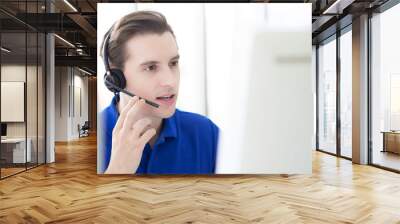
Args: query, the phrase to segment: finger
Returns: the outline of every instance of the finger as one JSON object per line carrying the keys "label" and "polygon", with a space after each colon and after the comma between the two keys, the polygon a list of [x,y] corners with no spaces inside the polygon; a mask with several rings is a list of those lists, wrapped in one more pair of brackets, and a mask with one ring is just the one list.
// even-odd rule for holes
{"label": "finger", "polygon": [[128,112],[132,107],[139,99],[137,96],[133,96],[135,97],[131,98],[127,104],[128,105],[125,105],[121,112],[116,124],[115,127],[116,130],[120,130],[123,126],[124,121]]}
{"label": "finger", "polygon": [[146,128],[147,127],[151,124],[151,120],[148,118],[143,118],[139,120],[133,125],[133,127],[132,136],[136,136],[134,137],[138,138],[143,134],[141,133],[145,132]]}
{"label": "finger", "polygon": [[139,138],[138,142],[141,147],[145,147],[143,146],[156,134],[156,130],[153,128],[152,128],[148,130]]}
{"label": "finger", "polygon": [[123,125],[123,120],[124,122],[127,112],[132,106],[133,105],[133,101],[135,101],[138,99],[133,98],[132,99],[128,101],[128,102],[123,108],[120,114],[119,115],[117,122],[114,129],[118,129],[117,130],[121,129]]}
{"label": "finger", "polygon": [[133,126],[137,119],[138,119],[136,115],[138,114],[138,111],[142,110],[143,106],[145,103],[146,102],[142,99],[140,100],[138,100],[130,109],[127,113],[126,116],[123,126],[123,129],[128,130],[132,129]]}

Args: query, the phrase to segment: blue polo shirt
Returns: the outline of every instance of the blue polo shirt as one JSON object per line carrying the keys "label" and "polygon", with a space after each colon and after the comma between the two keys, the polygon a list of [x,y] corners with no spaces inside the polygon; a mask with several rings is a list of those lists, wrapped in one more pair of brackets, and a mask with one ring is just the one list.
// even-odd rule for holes
{"label": "blue polo shirt", "polygon": [[[209,119],[201,115],[193,113],[181,111],[176,109],[174,114],[170,117],[163,120],[161,130],[152,149],[148,143],[146,143],[139,166],[135,174],[211,174],[215,173],[216,160],[219,130],[217,126]],[[118,96],[114,96],[110,105],[101,112],[102,126],[102,134],[100,144],[100,150],[103,150],[103,167],[100,169],[104,172],[107,168],[110,161],[112,146],[112,131],[118,119],[119,114],[117,108],[117,104]]]}

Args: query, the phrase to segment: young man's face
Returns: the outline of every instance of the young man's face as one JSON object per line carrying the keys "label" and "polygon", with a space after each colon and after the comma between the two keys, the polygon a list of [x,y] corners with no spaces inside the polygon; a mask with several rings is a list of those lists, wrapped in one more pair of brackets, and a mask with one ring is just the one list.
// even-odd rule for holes
{"label": "young man's face", "polygon": [[176,102],[178,94],[180,74],[178,60],[179,60],[178,49],[174,36],[169,31],[162,34],[145,34],[136,36],[132,38],[126,43],[125,48],[128,55],[123,71],[127,82],[126,89],[143,98],[154,102],[160,105],[158,109],[146,104],[146,114],[162,118],[166,118],[172,116],[175,111]]}

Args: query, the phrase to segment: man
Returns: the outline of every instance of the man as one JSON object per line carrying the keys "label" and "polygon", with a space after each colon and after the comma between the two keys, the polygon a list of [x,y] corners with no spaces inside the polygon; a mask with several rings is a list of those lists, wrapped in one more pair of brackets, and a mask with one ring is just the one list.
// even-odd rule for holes
{"label": "man", "polygon": [[[181,111],[175,108],[178,95],[180,73],[178,48],[174,33],[162,14],[150,11],[139,11],[127,15],[120,19],[109,31],[108,52],[108,61],[111,68],[116,68],[121,70],[126,81],[125,89],[138,95],[130,99],[127,95],[117,93],[108,107],[103,110],[101,114],[103,135],[100,143],[104,154],[105,174],[211,174],[215,172],[219,128],[211,120],[198,114]],[[144,99],[152,101],[160,105],[157,109],[145,103]],[[138,96],[144,98],[139,100]]]}

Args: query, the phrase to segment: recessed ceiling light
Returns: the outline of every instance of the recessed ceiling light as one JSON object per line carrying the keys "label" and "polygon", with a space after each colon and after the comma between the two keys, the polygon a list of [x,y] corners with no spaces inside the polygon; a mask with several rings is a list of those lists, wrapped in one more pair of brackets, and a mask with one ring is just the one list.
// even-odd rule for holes
{"label": "recessed ceiling light", "polygon": [[60,36],[56,34],[53,35],[55,36],[62,41],[68,45],[74,48],[75,48],[75,45],[74,45],[70,42]]}
{"label": "recessed ceiling light", "polygon": [[64,0],[64,1],[70,8],[76,12],[78,12],[78,11],[68,0]]}
{"label": "recessed ceiling light", "polygon": [[92,74],[87,71],[82,69],[78,67],[78,71],[79,70],[82,72],[91,76]]}
{"label": "recessed ceiling light", "polygon": [[342,14],[344,9],[354,2],[356,0],[337,0],[327,8],[322,14]]}
{"label": "recessed ceiling light", "polygon": [[1,47],[1,51],[3,51],[7,53],[10,53],[12,51],[4,47]]}

